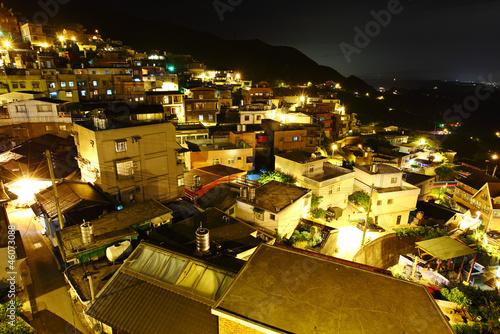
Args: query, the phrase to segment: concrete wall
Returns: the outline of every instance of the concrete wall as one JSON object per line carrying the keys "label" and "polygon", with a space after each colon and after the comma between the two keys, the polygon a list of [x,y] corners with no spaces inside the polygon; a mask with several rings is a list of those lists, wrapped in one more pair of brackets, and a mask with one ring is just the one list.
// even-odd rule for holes
{"label": "concrete wall", "polygon": [[405,254],[414,252],[415,248],[415,243],[418,239],[414,237],[409,237],[401,238],[397,237],[395,233],[383,236],[371,242],[359,250],[357,254],[354,256],[353,261],[364,264],[384,269],[386,269],[398,263],[400,254]]}

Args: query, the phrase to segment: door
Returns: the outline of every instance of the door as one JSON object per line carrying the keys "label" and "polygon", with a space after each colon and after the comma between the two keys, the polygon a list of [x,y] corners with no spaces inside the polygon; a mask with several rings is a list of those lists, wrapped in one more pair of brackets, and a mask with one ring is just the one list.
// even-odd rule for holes
{"label": "door", "polygon": [[402,216],[400,214],[397,218],[397,220],[396,224],[399,225],[400,225]]}

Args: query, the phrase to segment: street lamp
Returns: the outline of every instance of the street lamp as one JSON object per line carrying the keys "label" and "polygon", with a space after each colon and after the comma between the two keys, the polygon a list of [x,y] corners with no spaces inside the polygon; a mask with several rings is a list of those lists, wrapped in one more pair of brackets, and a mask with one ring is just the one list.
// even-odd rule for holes
{"label": "street lamp", "polygon": [[496,160],[498,160],[498,156],[499,155],[495,154],[491,157],[494,161],[495,165],[494,170],[492,174],[493,178],[495,175],[497,170],[498,164],[497,166]]}
{"label": "street lamp", "polygon": [[332,147],[332,158],[334,156],[335,152],[335,150],[339,149],[337,148],[339,147],[335,144],[333,144]]}

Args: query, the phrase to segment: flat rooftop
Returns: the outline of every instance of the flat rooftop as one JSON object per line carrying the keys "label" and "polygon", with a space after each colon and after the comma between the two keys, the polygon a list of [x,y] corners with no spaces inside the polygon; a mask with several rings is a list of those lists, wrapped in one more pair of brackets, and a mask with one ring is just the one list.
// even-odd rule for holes
{"label": "flat rooftop", "polygon": [[155,200],[147,200],[147,201],[131,205],[121,210],[110,213],[101,218],[91,221],[94,233],[94,241],[85,245],[82,240],[81,226],[77,225],[72,226],[56,231],[56,235],[60,250],[63,256],[67,260],[72,259],[81,253],[89,250],[105,246],[124,237],[137,235],[137,233],[132,227],[139,224],[158,218],[164,221],[172,219],[172,211]]}
{"label": "flat rooftop", "polygon": [[276,156],[299,163],[304,164],[310,162],[318,161],[321,160],[325,160],[325,162],[328,158],[327,157],[323,157],[321,154],[317,153],[311,153],[299,150],[292,150],[294,151],[276,154]]}
{"label": "flat rooftop", "polygon": [[315,181],[320,182],[340,177],[345,175],[352,174],[353,177],[355,173],[351,170],[336,166],[330,163],[326,162],[325,161],[323,169],[323,173],[315,175],[307,176],[306,177]]}
{"label": "flat rooftop", "polygon": [[385,164],[376,164],[376,172],[371,171],[371,165],[355,166],[354,165],[354,169],[357,169],[366,173],[374,175],[377,174],[384,174],[403,173],[398,168]]}
{"label": "flat rooftop", "polygon": [[256,189],[255,190],[255,201],[253,202],[243,198],[238,198],[238,201],[248,203],[253,206],[271,212],[277,213],[292,204],[299,199],[310,192],[312,190],[276,181],[272,181]]}

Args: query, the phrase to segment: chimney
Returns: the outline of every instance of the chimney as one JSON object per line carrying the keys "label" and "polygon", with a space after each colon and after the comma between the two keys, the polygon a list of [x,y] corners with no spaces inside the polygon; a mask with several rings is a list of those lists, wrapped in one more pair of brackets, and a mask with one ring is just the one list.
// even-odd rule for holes
{"label": "chimney", "polygon": [[200,226],[196,231],[196,248],[198,253],[205,254],[209,252],[210,246],[210,241],[209,230]]}
{"label": "chimney", "polygon": [[93,227],[92,223],[83,221],[85,222],[84,223],[80,225],[81,229],[82,239],[83,244],[88,244],[94,241]]}

